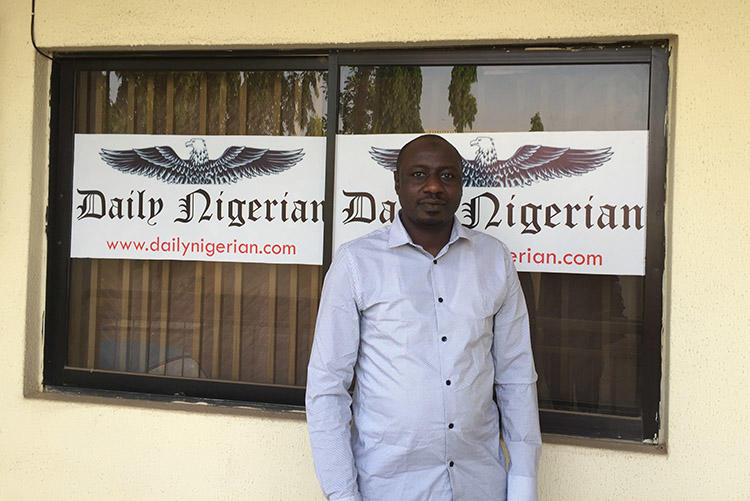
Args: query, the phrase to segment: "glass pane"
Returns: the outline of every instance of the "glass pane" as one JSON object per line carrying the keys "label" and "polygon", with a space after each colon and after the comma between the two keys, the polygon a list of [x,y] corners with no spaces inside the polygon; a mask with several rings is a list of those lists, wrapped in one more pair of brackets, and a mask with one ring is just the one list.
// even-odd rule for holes
{"label": "glass pane", "polygon": [[643,334],[643,278],[637,276],[585,275],[546,273],[520,273],[531,321],[533,350],[539,378],[538,391],[541,408],[635,416],[639,415],[640,395],[637,380],[637,362],[638,344]]}
{"label": "glass pane", "polygon": [[546,131],[593,130],[644,130],[648,128],[648,101],[649,67],[645,64],[598,64],[590,65],[466,66],[351,66],[342,68],[339,127],[339,134],[431,132],[530,131],[532,119],[537,113]]}
{"label": "glass pane", "polygon": [[[338,130],[342,134],[489,132],[604,130],[644,130],[648,128],[649,65],[644,64],[595,64],[589,65],[447,66],[352,66],[342,68]],[[643,335],[643,277],[544,273],[520,273],[530,315],[534,353],[539,378],[538,389],[541,408],[571,411],[636,416],[640,414],[640,395],[637,382],[638,346]]]}
{"label": "glass pane", "polygon": [[[304,386],[321,285],[320,266],[186,261],[150,261],[103,259],[71,259],[70,323],[67,365],[73,367],[248,382]],[[325,136],[325,71],[169,72],[111,72],[79,72],[77,86],[76,133]]]}

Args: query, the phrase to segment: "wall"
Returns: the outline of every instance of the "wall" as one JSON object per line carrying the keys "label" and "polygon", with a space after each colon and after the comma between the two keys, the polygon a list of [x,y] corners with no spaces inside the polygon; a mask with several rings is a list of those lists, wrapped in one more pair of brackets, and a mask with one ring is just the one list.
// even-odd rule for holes
{"label": "wall", "polygon": [[[667,207],[667,271],[665,281],[667,421],[668,454],[657,454],[548,443],[543,454],[539,489],[543,499],[744,499],[750,492],[750,482],[745,463],[750,425],[750,398],[742,385],[749,372],[748,266],[744,262],[750,239],[747,225],[750,145],[745,125],[750,121],[750,54],[743,43],[750,29],[750,9],[741,1],[716,2],[579,0],[554,2],[524,1],[380,2],[335,0],[254,2],[249,1],[39,0],[37,4],[37,41],[51,49],[132,48],[300,47],[356,44],[369,46],[536,41],[587,41],[671,37],[673,44]],[[48,64],[33,51],[29,37],[30,1],[7,0],[0,12],[0,218],[0,260],[3,269],[0,343],[0,499],[89,498],[137,499],[161,495],[171,498],[320,499],[301,417],[191,405],[147,404],[136,401],[40,394],[44,268],[48,103]]]}

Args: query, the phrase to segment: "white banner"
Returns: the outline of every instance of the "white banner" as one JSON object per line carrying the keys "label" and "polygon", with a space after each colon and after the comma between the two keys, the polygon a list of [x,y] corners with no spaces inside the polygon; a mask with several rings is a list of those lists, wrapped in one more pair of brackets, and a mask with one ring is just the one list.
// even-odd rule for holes
{"label": "white banner", "polygon": [[[645,275],[647,159],[647,131],[495,133],[440,134],[455,146],[464,158],[464,187],[462,203],[457,214],[464,225],[491,234],[504,242],[511,249],[518,271],[555,272],[591,274]],[[338,135],[336,145],[336,154],[334,247],[365,234],[393,220],[399,208],[392,171],[399,148],[419,134],[393,134],[389,135]]]}
{"label": "white banner", "polygon": [[325,137],[131,135],[77,134],[75,139],[71,257],[220,261],[313,264],[322,264],[325,161]]}

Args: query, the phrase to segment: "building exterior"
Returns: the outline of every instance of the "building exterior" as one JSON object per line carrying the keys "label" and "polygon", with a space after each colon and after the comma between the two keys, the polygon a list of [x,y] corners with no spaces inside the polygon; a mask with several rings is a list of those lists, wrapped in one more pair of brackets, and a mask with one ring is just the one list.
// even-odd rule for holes
{"label": "building exterior", "polygon": [[[667,40],[670,55],[666,118],[667,149],[661,356],[660,426],[657,444],[546,435],[539,480],[541,499],[745,499],[750,491],[743,459],[747,448],[750,401],[742,387],[748,355],[748,283],[750,275],[743,263],[750,236],[742,222],[750,207],[745,190],[750,188],[750,176],[743,162],[750,150],[743,125],[750,114],[747,86],[749,58],[741,43],[750,26],[750,10],[740,2],[661,2],[460,2],[443,3],[293,2],[55,2],[44,0],[36,3],[35,37],[38,47],[52,53],[173,51],[383,49],[506,45],[556,47]],[[58,391],[43,387],[45,319],[48,291],[45,210],[49,203],[51,63],[35,52],[28,34],[32,8],[28,2],[6,1],[0,26],[2,71],[0,127],[5,138],[0,173],[3,281],[0,409],[0,497],[9,499],[184,498],[320,499],[302,412],[196,402],[121,397],[89,391]]]}

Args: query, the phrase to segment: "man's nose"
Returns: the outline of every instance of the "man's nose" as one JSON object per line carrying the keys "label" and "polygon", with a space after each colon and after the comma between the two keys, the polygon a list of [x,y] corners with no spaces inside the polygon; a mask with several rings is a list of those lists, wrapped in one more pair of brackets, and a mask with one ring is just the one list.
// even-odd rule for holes
{"label": "man's nose", "polygon": [[427,176],[423,187],[423,191],[431,193],[436,193],[443,192],[444,188],[443,184],[440,179],[439,174],[435,173]]}

